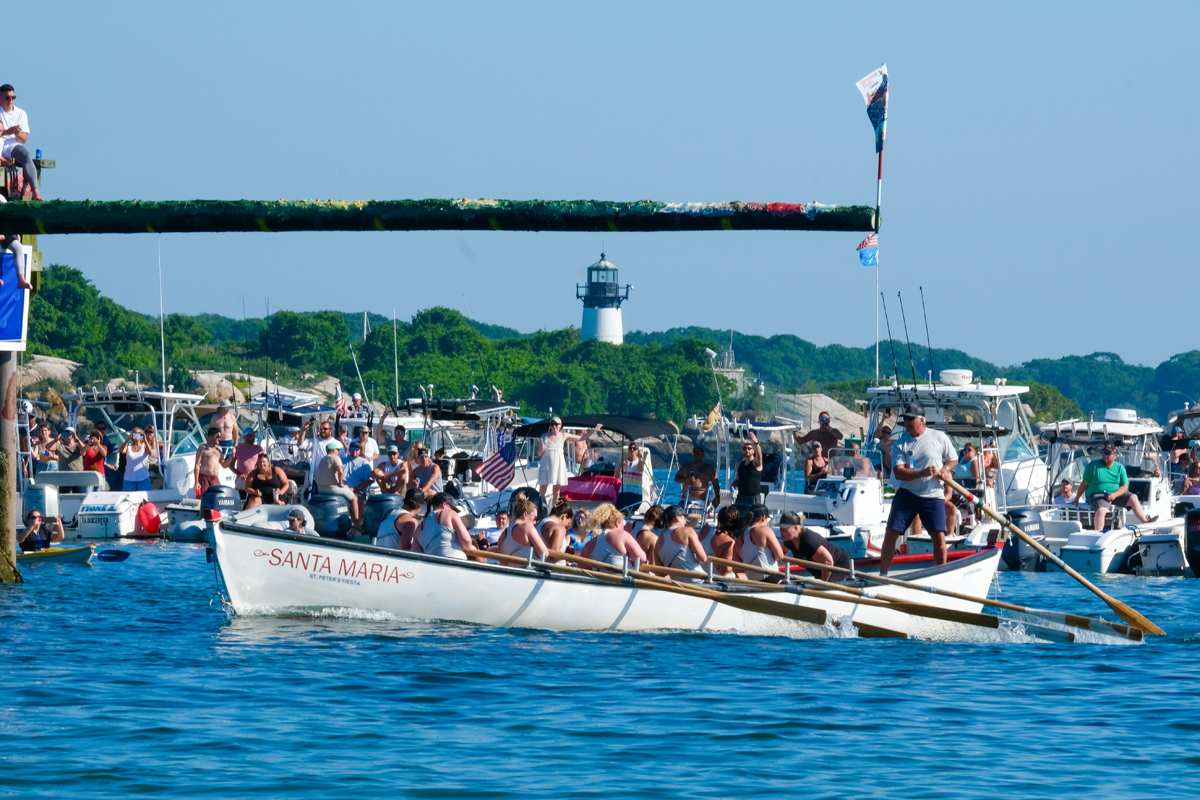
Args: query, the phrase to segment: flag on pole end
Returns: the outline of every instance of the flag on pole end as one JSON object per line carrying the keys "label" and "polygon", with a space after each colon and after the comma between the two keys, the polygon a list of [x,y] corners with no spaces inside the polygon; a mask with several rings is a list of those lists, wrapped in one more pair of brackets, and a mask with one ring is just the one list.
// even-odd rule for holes
{"label": "flag on pole end", "polygon": [[497,432],[497,451],[478,468],[477,473],[481,479],[500,490],[507,488],[512,481],[515,473],[514,463],[516,456],[515,440],[506,440],[506,433],[502,430]]}
{"label": "flag on pole end", "polygon": [[888,98],[888,77],[886,64],[855,83],[866,103],[868,116],[875,130],[877,153],[882,151],[886,134],[886,125]]}
{"label": "flag on pole end", "polygon": [[865,266],[878,266],[878,234],[872,233],[858,245],[857,249],[861,264]]}
{"label": "flag on pole end", "polygon": [[719,402],[706,417],[701,428],[703,432],[709,432],[716,424],[720,417],[720,410],[721,406]]}
{"label": "flag on pole end", "polygon": [[339,416],[344,417],[348,415],[348,408],[343,394],[340,388],[340,383],[335,386],[335,401],[334,406]]}

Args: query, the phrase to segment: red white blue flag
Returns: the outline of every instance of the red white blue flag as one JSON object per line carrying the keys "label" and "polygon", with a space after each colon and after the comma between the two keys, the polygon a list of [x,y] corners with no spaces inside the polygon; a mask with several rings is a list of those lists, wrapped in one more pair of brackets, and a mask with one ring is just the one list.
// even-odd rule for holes
{"label": "red white blue flag", "polygon": [[339,416],[344,417],[348,415],[348,410],[346,401],[340,388],[340,384],[335,385],[335,399],[334,406]]}
{"label": "red white blue flag", "polygon": [[856,83],[857,87],[862,95],[867,106],[867,113],[875,131],[877,153],[882,151],[886,134],[886,127],[888,96],[888,77],[886,63]]}
{"label": "red white blue flag", "polygon": [[878,266],[878,237],[876,233],[872,233],[858,245],[857,249],[862,265],[867,266]]}
{"label": "red white blue flag", "polygon": [[514,463],[516,456],[515,440],[506,440],[506,433],[502,430],[497,432],[497,451],[479,467],[478,472],[479,477],[498,489],[506,489],[512,481],[515,473]]}

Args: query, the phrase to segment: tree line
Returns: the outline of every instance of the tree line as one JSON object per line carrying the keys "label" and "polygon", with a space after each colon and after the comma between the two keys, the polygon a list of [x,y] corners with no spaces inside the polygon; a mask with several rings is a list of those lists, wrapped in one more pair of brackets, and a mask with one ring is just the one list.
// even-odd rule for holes
{"label": "tree line", "polygon": [[[80,270],[56,264],[43,271],[41,289],[30,306],[29,351],[80,361],[74,385],[99,385],[138,369],[143,385],[174,385],[178,391],[191,385],[189,370],[206,369],[266,376],[298,388],[332,374],[349,394],[362,386],[384,404],[394,401],[398,374],[400,400],[419,395],[418,386],[433,384],[436,397],[462,397],[473,384],[484,398],[493,384],[531,415],[554,412],[648,415],[681,422],[691,415],[706,413],[716,403],[716,387],[703,349],[728,346],[729,331],[692,327],[653,333],[631,332],[623,346],[581,340],[575,328],[529,334],[472,320],[452,309],[435,306],[396,324],[395,341],[391,319],[368,314],[371,330],[363,340],[363,313],[275,311],[270,317],[239,320],[212,314],[166,316],[163,327],[169,375],[162,379],[158,318],[136,313],[103,296]],[[1121,405],[1158,418],[1184,403],[1177,391],[1195,398],[1200,392],[1200,350],[1179,354],[1155,368],[1126,364],[1114,353],[1099,353],[999,367],[955,349],[913,350],[914,365],[908,368],[908,346],[895,343],[902,381],[914,369],[920,379],[931,369],[966,368],[987,379],[999,377],[1033,386],[1026,398],[1040,419],[1058,419]],[[875,347],[818,346],[792,335],[761,337],[733,333],[738,362],[777,392],[825,391],[845,403],[864,396],[875,370]],[[881,345],[881,374],[892,375],[890,347]],[[725,399],[732,397],[732,383],[721,380]]]}

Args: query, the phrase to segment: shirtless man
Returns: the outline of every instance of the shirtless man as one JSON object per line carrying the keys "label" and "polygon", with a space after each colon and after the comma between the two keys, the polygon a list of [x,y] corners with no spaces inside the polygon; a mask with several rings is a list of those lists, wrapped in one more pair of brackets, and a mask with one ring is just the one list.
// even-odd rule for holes
{"label": "shirtless man", "polygon": [[219,405],[219,409],[210,421],[210,426],[216,428],[220,434],[219,443],[224,452],[222,457],[226,458],[233,453],[239,431],[237,415],[230,400],[222,400]]}
{"label": "shirtless man", "polygon": [[401,460],[399,448],[394,444],[388,447],[387,461],[381,464],[373,470],[372,476],[378,484],[382,493],[387,494],[403,494],[410,480],[408,461]]}
{"label": "shirtless man", "polygon": [[221,430],[214,426],[208,428],[206,443],[199,448],[196,453],[194,472],[194,484],[199,498],[208,487],[220,484],[220,467],[233,467],[236,457],[231,451],[227,456],[220,442]]}
{"label": "shirtless man", "polygon": [[711,485],[712,493],[709,505],[718,506],[721,498],[719,480],[716,468],[705,462],[703,447],[695,446],[692,452],[692,461],[679,467],[674,478],[676,482],[682,484],[682,505],[687,512],[694,506],[703,506],[708,487]]}
{"label": "shirtless man", "polygon": [[821,444],[825,453],[829,453],[834,448],[838,447],[843,435],[839,430],[831,427],[831,419],[828,412],[823,411],[818,414],[819,427],[812,430],[807,434],[800,436],[798,430],[792,433],[795,445],[800,446],[810,442],[817,442]]}

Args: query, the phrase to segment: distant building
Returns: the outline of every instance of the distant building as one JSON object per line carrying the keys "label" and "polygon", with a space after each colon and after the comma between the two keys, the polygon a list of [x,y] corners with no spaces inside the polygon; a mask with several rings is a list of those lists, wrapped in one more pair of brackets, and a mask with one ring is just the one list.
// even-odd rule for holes
{"label": "distant building", "polygon": [[720,366],[715,368],[716,373],[734,382],[737,388],[737,397],[744,396],[746,382],[745,369],[737,367],[733,347],[733,333],[731,329],[729,346],[720,353]]}
{"label": "distant building", "polygon": [[577,285],[577,299],[581,299],[584,305],[581,329],[581,339],[594,339],[619,345],[623,343],[623,326],[620,304],[627,299],[632,286],[621,287],[618,282],[618,269],[606,260],[603,252],[599,261],[588,268],[588,281],[586,285]]}

